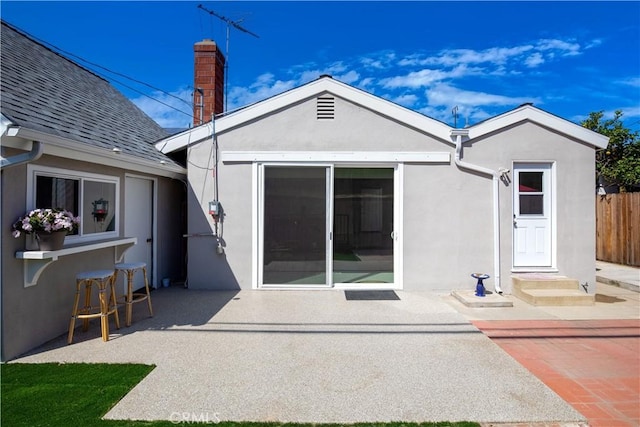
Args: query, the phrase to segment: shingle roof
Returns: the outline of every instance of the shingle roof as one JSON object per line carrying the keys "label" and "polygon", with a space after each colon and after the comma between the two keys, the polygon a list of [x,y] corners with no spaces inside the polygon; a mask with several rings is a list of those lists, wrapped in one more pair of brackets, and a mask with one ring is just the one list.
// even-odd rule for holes
{"label": "shingle roof", "polygon": [[116,146],[121,149],[122,153],[151,160],[163,160],[170,164],[175,162],[156,150],[153,143],[169,134],[104,79],[34,40],[2,20],[0,61],[1,113],[15,124],[22,127],[69,139],[97,147],[111,149]]}

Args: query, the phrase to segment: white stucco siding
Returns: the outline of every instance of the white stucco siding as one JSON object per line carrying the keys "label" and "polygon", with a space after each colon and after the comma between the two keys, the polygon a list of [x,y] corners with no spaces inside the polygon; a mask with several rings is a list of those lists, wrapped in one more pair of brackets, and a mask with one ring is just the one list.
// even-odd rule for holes
{"label": "white stucco siding", "polygon": [[429,135],[388,119],[365,108],[336,97],[335,101],[335,118],[331,120],[317,120],[315,98],[306,101],[279,112],[221,134],[219,138],[222,150],[241,151],[245,150],[276,151],[450,151],[452,146]]}
{"label": "white stucco siding", "polygon": [[406,165],[405,169],[404,230],[404,290],[430,290],[473,289],[474,281],[469,275],[474,272],[484,272],[492,275],[492,179],[473,174],[461,173],[455,165]]}
{"label": "white stucco siding", "polygon": [[208,203],[216,198],[213,168],[213,143],[209,140],[193,147],[189,154],[188,234],[188,252],[189,256],[188,269],[188,287],[194,289],[251,289],[252,253],[252,178],[251,165],[245,164],[225,165],[220,161],[216,175],[219,179],[218,192],[217,196],[222,205],[224,213],[224,220],[219,228],[224,249],[224,254],[216,254],[217,240],[212,234],[214,230],[214,222],[208,211]]}
{"label": "white stucco siding", "polygon": [[[510,177],[513,178],[513,165],[517,162],[549,162],[554,164],[554,193],[557,235],[554,257],[559,274],[578,279],[581,283],[590,282],[590,292],[595,292],[595,149],[590,146],[533,123],[522,123],[472,143],[470,147],[464,150],[464,160],[485,166],[495,170],[502,167],[511,169]],[[512,225],[513,207],[513,188],[500,183],[502,268],[503,286],[508,293],[511,289],[509,277],[511,273],[513,229]]]}
{"label": "white stucco siding", "polygon": [[[469,275],[474,272],[484,272],[493,276],[485,282],[489,289],[493,288],[495,277],[493,269],[493,190],[491,177],[461,169],[452,162],[448,164],[405,164],[403,182],[403,288],[409,290],[444,290],[473,288],[474,281]],[[495,170],[502,168],[513,169],[515,162],[547,162],[553,164],[555,213],[554,266],[560,274],[576,278],[582,283],[594,283],[595,220],[594,205],[594,148],[534,123],[522,122],[464,144],[463,161]],[[218,134],[219,152],[288,151],[416,151],[453,153],[453,144],[445,142],[342,99],[336,97],[335,120],[317,120],[315,97]],[[212,237],[189,237],[189,287],[209,289],[252,288],[256,246],[253,234],[254,186],[258,185],[250,163],[219,162],[218,166],[219,194],[225,213],[223,240],[225,255],[216,255],[216,239]],[[206,140],[189,149],[189,234],[212,232],[213,222],[208,214],[208,202],[214,199],[213,148],[211,140]],[[513,186],[499,182],[500,218],[501,285],[505,292],[511,292],[513,224]]]}

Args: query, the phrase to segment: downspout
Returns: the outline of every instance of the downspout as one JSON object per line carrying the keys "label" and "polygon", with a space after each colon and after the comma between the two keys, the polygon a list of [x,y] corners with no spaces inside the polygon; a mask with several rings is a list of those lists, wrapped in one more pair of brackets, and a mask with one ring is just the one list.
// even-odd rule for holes
{"label": "downspout", "polygon": [[39,141],[33,141],[31,151],[8,158],[0,157],[0,168],[6,168],[16,166],[34,161],[40,158],[44,151],[44,144]]}
{"label": "downspout", "polygon": [[455,137],[455,155],[454,159],[455,163],[459,168],[477,172],[491,177],[493,185],[493,247],[494,269],[494,285],[495,291],[499,294],[503,293],[500,282],[500,222],[499,199],[499,183],[500,173],[481,166],[468,163],[461,160],[463,137],[468,137],[469,133],[469,129],[453,129],[450,135]]}
{"label": "downspout", "polygon": [[[14,156],[9,158],[5,158],[0,155],[0,172],[4,169],[37,160],[41,157],[44,151],[44,144],[39,141],[32,141],[32,146],[31,151]],[[4,339],[0,346],[1,350],[0,355],[0,361],[5,362],[4,345]],[[2,294],[0,291],[0,320],[3,316],[2,309]],[[3,328],[0,330],[0,334],[3,338],[5,336]],[[2,187],[2,174],[0,174],[0,187]],[[0,256],[2,251],[0,247]]]}

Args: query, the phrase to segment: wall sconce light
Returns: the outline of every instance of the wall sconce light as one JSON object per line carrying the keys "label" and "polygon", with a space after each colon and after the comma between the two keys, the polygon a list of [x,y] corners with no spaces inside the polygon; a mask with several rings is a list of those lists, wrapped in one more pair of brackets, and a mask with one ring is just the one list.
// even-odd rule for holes
{"label": "wall sconce light", "polygon": [[92,201],[93,209],[92,215],[93,215],[95,221],[103,222],[108,214],[108,210],[109,202],[101,198],[93,202]]}

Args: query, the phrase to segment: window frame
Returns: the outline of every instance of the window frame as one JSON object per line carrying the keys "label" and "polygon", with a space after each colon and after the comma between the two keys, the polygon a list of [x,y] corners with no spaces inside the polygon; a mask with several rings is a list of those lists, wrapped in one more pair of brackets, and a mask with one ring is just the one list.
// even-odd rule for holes
{"label": "window frame", "polygon": [[84,234],[84,230],[80,227],[77,235],[67,235],[65,242],[71,244],[120,237],[120,177],[79,171],[75,170],[29,164],[27,166],[26,212],[36,208],[36,184],[38,176],[43,176],[66,179],[78,180],[78,204],[80,212],[74,212],[74,214],[82,218],[86,215],[91,215],[91,212],[83,213],[84,197],[84,186],[86,181],[106,183],[115,185],[115,200],[111,201],[109,206],[113,213],[114,217],[114,230]]}

